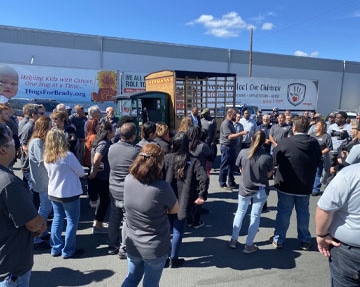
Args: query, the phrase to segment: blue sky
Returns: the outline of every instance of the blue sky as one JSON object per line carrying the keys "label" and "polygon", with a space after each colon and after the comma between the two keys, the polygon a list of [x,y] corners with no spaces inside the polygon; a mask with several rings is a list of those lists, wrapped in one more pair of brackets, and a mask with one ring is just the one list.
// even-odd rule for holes
{"label": "blue sky", "polygon": [[253,27],[253,51],[271,53],[353,61],[360,62],[360,0],[330,0],[326,1],[306,0],[301,1],[281,0],[185,0],[181,1],[149,0],[135,0],[131,1],[121,0],[105,0],[101,1],[87,0],[79,0],[47,1],[33,0],[31,1],[2,1],[1,8],[0,24],[12,26],[96,35],[179,44],[213,47],[242,50],[249,50],[250,34],[249,29]]}

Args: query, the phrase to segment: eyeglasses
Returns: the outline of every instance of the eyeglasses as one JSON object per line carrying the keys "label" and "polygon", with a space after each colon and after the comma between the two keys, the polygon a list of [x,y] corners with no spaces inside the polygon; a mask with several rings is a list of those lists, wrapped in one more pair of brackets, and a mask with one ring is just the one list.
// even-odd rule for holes
{"label": "eyeglasses", "polygon": [[344,117],[340,116],[337,116],[334,118],[338,119],[342,119]]}
{"label": "eyeglasses", "polygon": [[40,115],[44,115],[46,113],[42,112],[39,112],[36,114]]}

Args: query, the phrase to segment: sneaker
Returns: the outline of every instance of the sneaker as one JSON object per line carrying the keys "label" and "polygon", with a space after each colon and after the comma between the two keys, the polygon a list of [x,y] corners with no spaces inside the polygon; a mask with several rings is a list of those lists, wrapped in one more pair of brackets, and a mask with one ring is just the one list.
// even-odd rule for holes
{"label": "sneaker", "polygon": [[251,254],[256,252],[260,249],[255,245],[245,245],[243,252],[245,254]]}
{"label": "sneaker", "polygon": [[47,241],[42,241],[38,243],[35,243],[34,246],[34,250],[46,250],[51,249],[51,247]]}
{"label": "sneaker", "polygon": [[220,187],[228,191],[232,191],[232,187],[231,187],[227,185],[223,185]]}
{"label": "sneaker", "polygon": [[169,263],[169,267],[172,268],[176,268],[180,267],[184,264],[185,260],[186,259],[180,258],[176,258],[178,259],[170,259]]}
{"label": "sneaker", "polygon": [[269,240],[275,248],[280,249],[284,248],[283,247],[283,244],[278,242],[274,240],[274,235],[273,235],[271,236],[270,236]]}
{"label": "sneaker", "polygon": [[108,254],[111,255],[117,255],[119,252],[119,248],[121,247],[115,246],[109,246],[108,250]]}
{"label": "sneaker", "polygon": [[229,247],[232,249],[236,249],[237,245],[237,240],[231,239],[230,239],[229,243]]}
{"label": "sneaker", "polygon": [[239,184],[233,183],[234,184],[229,184],[230,188],[234,189],[238,189],[239,188]]}
{"label": "sneaker", "polygon": [[119,259],[122,260],[127,259],[127,255],[126,251],[122,250],[119,250],[118,255]]}
{"label": "sneaker", "polygon": [[106,234],[108,233],[108,229],[105,227],[93,227],[92,233],[95,234]]}
{"label": "sneaker", "polygon": [[310,241],[309,243],[305,242],[300,242],[300,246],[299,246],[301,250],[308,251],[309,251],[312,246],[312,244]]}
{"label": "sneaker", "polygon": [[311,195],[314,196],[318,196],[322,193],[319,191],[313,191]]}
{"label": "sneaker", "polygon": [[197,229],[202,228],[204,226],[204,222],[200,220],[198,223],[194,223],[192,224],[192,228]]}

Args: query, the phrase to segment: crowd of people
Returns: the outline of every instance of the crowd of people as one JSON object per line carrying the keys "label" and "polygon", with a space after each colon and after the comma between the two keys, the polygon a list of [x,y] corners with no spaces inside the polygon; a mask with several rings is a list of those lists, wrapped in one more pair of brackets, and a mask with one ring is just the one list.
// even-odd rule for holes
{"label": "crowd of people", "polygon": [[[239,201],[233,224],[233,231],[229,243],[230,248],[236,249],[240,228],[250,200],[252,200],[251,217],[245,246],[243,252],[250,255],[259,249],[253,242],[258,228],[262,208],[265,203],[269,189],[268,179],[275,173],[273,189],[278,193],[277,212],[273,235],[268,239],[276,249],[283,249],[292,212],[295,206],[299,248],[306,251],[313,247],[309,226],[310,217],[309,206],[310,195],[315,196],[321,195],[321,184],[327,186],[318,203],[316,214],[316,237],[319,251],[329,258],[332,286],[360,286],[359,274],[360,266],[359,254],[360,246],[359,240],[360,212],[359,206],[360,194],[360,115],[350,121],[344,111],[329,114],[326,122],[322,115],[313,111],[292,117],[290,110],[281,115],[276,107],[273,113],[261,116],[261,110],[259,110],[251,123],[246,108],[243,114],[244,118],[240,120],[239,113],[231,107],[227,112],[226,117],[220,127],[221,162],[219,176],[219,186],[227,190],[238,190]],[[234,172],[238,168],[240,172],[239,185],[234,180]],[[250,149],[248,139],[251,138]]]}
{"label": "crowd of people", "polygon": [[[92,234],[107,234],[108,253],[128,260],[128,274],[121,286],[137,286],[143,278],[145,286],[158,286],[164,267],[179,268],[186,262],[181,256],[181,247],[185,226],[197,229],[205,225],[200,215],[208,211],[202,206],[208,197],[210,170],[217,154],[217,125],[208,108],[199,111],[195,106],[189,116],[183,118],[180,125],[170,139],[169,127],[163,122],[153,123],[150,118],[138,129],[132,117],[117,118],[112,107],[106,108],[106,116],[102,117],[98,106],[91,106],[86,117],[83,105],[76,105],[74,113],[70,115],[62,103],[48,117],[42,105],[28,104],[23,107],[24,118],[18,123],[9,105],[0,103],[0,165],[1,221],[7,230],[1,234],[0,259],[0,286],[12,281],[21,286],[28,286],[33,262],[33,249],[48,250],[53,257],[72,258],[81,256],[85,251],[76,246],[76,235],[80,214],[80,195],[88,193],[90,207],[95,208]],[[235,213],[229,247],[235,250],[238,246],[238,237],[249,203],[252,204],[248,234],[243,251],[247,255],[260,250],[254,241],[270,189],[276,189],[278,197],[276,222],[270,241],[278,250],[284,247],[292,209],[296,209],[299,246],[302,250],[310,250],[312,243],[309,228],[309,197],[321,194],[321,184],[328,185],[320,200],[317,215],[317,238],[319,251],[330,257],[330,246],[360,247],[351,228],[345,231],[338,224],[346,224],[349,216],[360,214],[357,206],[351,207],[343,201],[343,195],[327,195],[342,184],[340,178],[349,173],[352,179],[346,191],[350,196],[360,192],[359,177],[348,165],[357,166],[360,161],[360,129],[359,118],[348,123],[346,112],[329,114],[327,123],[319,113],[292,117],[290,110],[281,115],[276,107],[271,114],[263,115],[260,109],[253,119],[246,108],[241,112],[231,107],[219,128],[220,154],[219,187],[229,191],[238,190],[238,207]],[[21,160],[22,181],[11,172],[16,159]],[[21,256],[12,256],[16,236],[21,236],[22,248],[16,250]],[[46,220],[53,215],[50,233],[47,229]],[[331,267],[332,274],[340,273],[338,267]],[[334,220],[339,209],[341,220]],[[65,240],[62,236],[66,217]],[[274,177],[274,185],[270,188],[269,181]],[[344,208],[350,208],[350,215],[345,213]],[[108,224],[105,217],[108,211],[110,215]],[[239,174],[239,184],[235,180],[235,174]],[[334,204],[336,198],[342,204]]]}

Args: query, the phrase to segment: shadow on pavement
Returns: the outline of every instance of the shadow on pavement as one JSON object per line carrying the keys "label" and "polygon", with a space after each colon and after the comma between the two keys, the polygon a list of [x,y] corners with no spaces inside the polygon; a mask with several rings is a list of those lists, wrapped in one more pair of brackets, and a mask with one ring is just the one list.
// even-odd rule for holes
{"label": "shadow on pavement", "polygon": [[[90,271],[85,273],[75,270],[64,267],[59,267],[57,268],[53,268],[50,272],[40,271],[33,271],[31,277],[31,286],[45,286],[49,287],[66,286],[89,286],[93,284],[98,284],[102,281],[114,275],[114,272],[111,270],[103,270],[99,269]],[[56,278],[56,280],[53,279]]]}

